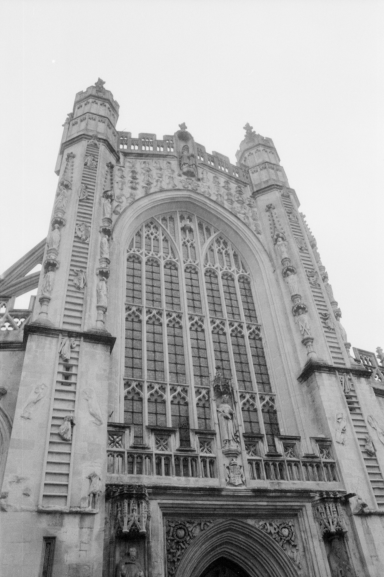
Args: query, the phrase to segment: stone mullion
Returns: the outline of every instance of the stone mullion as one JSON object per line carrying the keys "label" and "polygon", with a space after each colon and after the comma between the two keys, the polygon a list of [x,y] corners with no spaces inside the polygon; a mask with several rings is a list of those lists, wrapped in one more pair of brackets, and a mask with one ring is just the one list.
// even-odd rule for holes
{"label": "stone mullion", "polygon": [[147,405],[148,407],[147,398],[147,346],[146,342],[147,338],[147,316],[146,293],[146,270],[145,227],[145,223],[142,226],[142,251],[143,255],[142,268],[142,336],[142,349],[143,389],[143,428],[144,440],[147,436],[146,430],[147,420]]}
{"label": "stone mullion", "polygon": [[[193,367],[191,347],[189,335],[189,317],[188,304],[186,290],[186,285],[184,271],[185,264],[184,263],[182,245],[182,238],[180,232],[180,214],[178,211],[176,222],[176,241],[178,245],[180,257],[180,273],[179,278],[181,282],[180,299],[184,322],[182,322],[183,329],[186,375],[193,375]],[[189,392],[189,414],[192,427],[190,428],[197,428],[197,420],[195,402],[195,393],[192,379],[186,378]],[[197,248],[198,243],[196,243],[196,227],[194,233],[195,245]]]}

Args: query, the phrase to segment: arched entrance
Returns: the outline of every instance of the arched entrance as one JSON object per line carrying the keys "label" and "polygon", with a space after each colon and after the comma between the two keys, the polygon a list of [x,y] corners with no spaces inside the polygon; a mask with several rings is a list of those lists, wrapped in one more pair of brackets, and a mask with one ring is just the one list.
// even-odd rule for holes
{"label": "arched entrance", "polygon": [[174,577],[298,577],[297,569],[279,545],[270,537],[257,528],[245,522],[236,519],[220,521],[214,524],[199,535],[191,544],[183,556]]}
{"label": "arched entrance", "polygon": [[211,564],[204,572],[200,577],[249,577],[249,575],[242,570],[237,564],[223,557],[216,561]]}

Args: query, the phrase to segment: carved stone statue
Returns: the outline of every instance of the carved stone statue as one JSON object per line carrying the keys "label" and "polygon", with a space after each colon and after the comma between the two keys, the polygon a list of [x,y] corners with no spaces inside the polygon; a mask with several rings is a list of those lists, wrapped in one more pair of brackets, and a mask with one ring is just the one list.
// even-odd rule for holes
{"label": "carved stone statue", "polygon": [[106,235],[102,235],[100,241],[100,257],[109,259],[109,241],[107,236]]}
{"label": "carved stone statue", "polygon": [[80,238],[81,241],[86,242],[89,240],[90,236],[90,229],[86,223],[82,222],[77,224],[76,225],[75,230],[76,236]]}
{"label": "carved stone statue", "polygon": [[58,433],[60,437],[66,441],[71,441],[72,437],[72,427],[75,423],[74,418],[73,416],[66,415],[68,416],[65,416],[62,424],[59,428]]}
{"label": "carved stone statue", "polygon": [[71,356],[71,349],[75,348],[77,344],[75,338],[63,337],[60,344],[59,349],[59,354],[63,361],[67,362],[70,360]]}
{"label": "carved stone statue", "polygon": [[84,200],[88,198],[88,189],[87,185],[83,184],[82,183],[79,189],[79,198],[80,200]]}
{"label": "carved stone statue", "polygon": [[60,210],[65,211],[67,205],[69,192],[67,187],[64,184],[60,183],[58,189],[56,196],[55,204],[54,208]]}
{"label": "carved stone statue", "polygon": [[343,537],[338,535],[333,537],[330,544],[330,551],[328,555],[328,560],[331,572],[332,577],[355,577],[355,574],[351,566],[349,561],[347,552]]}
{"label": "carved stone statue", "polygon": [[88,492],[88,507],[92,509],[97,509],[98,505],[99,498],[101,494],[101,490],[102,484],[100,476],[96,472],[93,472],[87,477],[90,481],[90,486]]}
{"label": "carved stone statue", "polygon": [[365,442],[364,449],[369,456],[373,456],[376,454],[376,450],[373,443],[372,439],[368,433],[364,438],[364,444]]}
{"label": "carved stone statue", "polygon": [[96,288],[97,300],[97,304],[98,306],[102,306],[107,308],[108,300],[108,288],[106,279],[104,277],[100,277]]}
{"label": "carved stone statue", "polygon": [[50,231],[47,241],[47,246],[49,250],[53,249],[57,251],[58,251],[60,243],[61,237],[60,228],[58,224],[55,224],[53,230]]}
{"label": "carved stone statue", "polygon": [[112,217],[112,199],[111,195],[109,191],[103,193],[102,201],[103,211],[103,218],[106,218],[111,219]]}
{"label": "carved stone statue", "polygon": [[258,212],[256,206],[256,202],[252,197],[247,201],[247,205],[249,210],[250,217],[252,221],[251,227],[253,231],[260,235],[262,234],[259,217]]}
{"label": "carved stone statue", "polygon": [[223,395],[222,400],[220,404],[217,409],[219,417],[220,430],[221,434],[222,445],[223,449],[238,448],[237,436],[235,432],[234,423],[234,417],[235,413],[228,401],[228,395]]}
{"label": "carved stone statue", "polygon": [[348,341],[347,334],[343,326],[340,321],[342,314],[340,309],[336,309],[334,312],[336,319],[338,322],[339,327],[342,339],[344,343],[347,343]]}
{"label": "carved stone statue", "polygon": [[382,366],[384,367],[384,352],[382,348],[381,347],[377,347],[376,352],[378,358]]}
{"label": "carved stone statue", "polygon": [[53,287],[55,274],[53,266],[49,266],[48,269],[43,278],[42,289],[42,293],[41,291],[42,296],[50,297]]}
{"label": "carved stone statue", "polygon": [[87,284],[86,271],[85,271],[81,269],[73,269],[73,271],[75,275],[73,279],[73,283],[78,290],[83,290]]}
{"label": "carved stone statue", "polygon": [[117,569],[116,577],[144,577],[144,573],[142,568],[137,558],[137,551],[135,547],[130,547],[119,563]]}
{"label": "carved stone statue", "polygon": [[290,258],[288,254],[288,245],[283,234],[279,233],[278,233],[275,238],[275,246],[279,256],[281,260],[288,259]]}
{"label": "carved stone statue", "polygon": [[190,154],[188,145],[184,145],[181,150],[180,163],[180,168],[183,175],[191,177],[196,177],[196,165],[195,158],[194,154]]}
{"label": "carved stone statue", "polygon": [[300,294],[298,279],[298,277],[295,268],[292,266],[288,266],[283,269],[283,276],[288,286],[291,296]]}
{"label": "carved stone statue", "polygon": [[97,162],[93,155],[89,155],[85,158],[84,165],[90,168],[94,168],[97,166]]}
{"label": "carved stone statue", "polygon": [[346,421],[345,417],[343,413],[337,413],[336,416],[336,433],[335,438],[337,443],[344,445],[345,445],[346,441],[346,432],[347,428]]}
{"label": "carved stone statue", "polygon": [[28,401],[23,410],[21,417],[25,419],[31,419],[37,403],[46,395],[47,389],[47,385],[43,384],[36,385],[29,397]]}

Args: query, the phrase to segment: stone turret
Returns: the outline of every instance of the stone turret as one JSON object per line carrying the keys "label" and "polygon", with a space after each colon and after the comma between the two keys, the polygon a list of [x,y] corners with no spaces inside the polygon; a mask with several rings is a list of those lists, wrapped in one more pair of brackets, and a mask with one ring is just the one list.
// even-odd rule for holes
{"label": "stone turret", "polygon": [[253,187],[253,191],[260,192],[267,187],[271,185],[278,184],[284,186],[289,186],[288,180],[282,166],[280,166],[280,160],[272,139],[263,137],[255,132],[251,126],[247,123],[244,128],[246,131],[245,139],[240,143],[240,148],[236,154],[238,164],[248,167],[251,180]]}
{"label": "stone turret", "polygon": [[88,87],[85,91],[81,91],[76,94],[73,110],[68,116],[64,124],[64,130],[59,153],[55,169],[56,173],[59,174],[64,151],[69,146],[73,144],[80,139],[95,136],[105,143],[117,157],[118,145],[118,137],[116,129],[115,129],[119,114],[119,104],[114,100],[112,92],[104,88],[105,82],[100,79],[92,86]]}

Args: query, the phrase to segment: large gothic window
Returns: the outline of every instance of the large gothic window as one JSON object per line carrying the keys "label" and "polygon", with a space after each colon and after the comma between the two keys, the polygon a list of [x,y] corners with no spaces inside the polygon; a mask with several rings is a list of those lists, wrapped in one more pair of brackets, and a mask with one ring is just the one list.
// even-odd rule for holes
{"label": "large gothic window", "polygon": [[252,290],[249,270],[236,248],[213,226],[187,212],[176,212],[149,219],[135,232],[127,252],[126,286],[125,391],[125,421],[133,426],[134,445],[145,444],[146,428],[173,428],[179,431],[179,448],[190,447],[190,429],[206,432],[213,429],[210,384],[219,366],[224,378],[231,379],[237,391],[245,435],[263,435],[270,452],[275,451],[274,437],[280,433]]}

